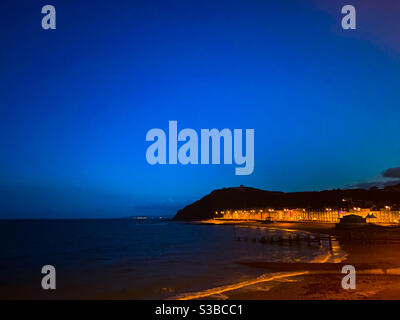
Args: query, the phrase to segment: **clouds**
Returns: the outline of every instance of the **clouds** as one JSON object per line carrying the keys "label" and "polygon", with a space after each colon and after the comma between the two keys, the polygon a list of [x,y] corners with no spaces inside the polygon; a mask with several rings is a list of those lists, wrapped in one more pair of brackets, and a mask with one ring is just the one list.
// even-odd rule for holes
{"label": "clouds", "polygon": [[394,167],[396,168],[391,168],[387,169],[382,172],[382,176],[388,178],[400,178],[400,167]]}
{"label": "clouds", "polygon": [[372,187],[384,188],[387,187],[395,185],[400,184],[400,167],[397,167],[393,168],[389,168],[381,172],[380,176],[379,176],[374,179],[371,179],[371,181],[367,181],[363,182],[350,186],[350,188],[355,188],[368,189]]}
{"label": "clouds", "polygon": [[395,185],[400,184],[400,179],[391,179],[393,180],[388,180],[365,182],[359,183],[355,185],[352,185],[351,188],[362,189],[368,189],[372,187],[384,188],[387,187]]}

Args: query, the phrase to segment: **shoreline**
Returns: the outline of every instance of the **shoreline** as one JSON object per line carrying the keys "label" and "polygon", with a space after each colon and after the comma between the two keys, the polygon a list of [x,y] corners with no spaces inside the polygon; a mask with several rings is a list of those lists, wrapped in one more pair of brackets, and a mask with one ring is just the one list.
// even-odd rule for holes
{"label": "shoreline", "polygon": [[[339,262],[329,262],[329,253],[327,254],[328,258],[323,261],[314,261],[302,263],[295,263],[248,261],[241,261],[237,263],[260,269],[272,273],[267,273],[252,282],[244,283],[207,290],[200,293],[188,293],[185,298],[192,299],[217,299],[240,300],[329,300],[400,299],[400,244],[372,244],[366,245],[354,243],[343,243],[340,247],[347,255]],[[198,224],[233,225],[248,227],[261,227],[291,231],[332,234],[334,229],[334,223],[300,223],[280,222],[265,224],[257,222],[242,221],[228,222],[207,220],[192,222]],[[341,286],[341,282],[345,274],[341,274],[341,268],[347,264],[353,265],[356,269],[356,289],[345,290]]]}
{"label": "shoreline", "polygon": [[231,226],[233,225],[237,226],[252,227],[260,227],[264,228],[275,229],[293,231],[302,231],[314,233],[319,233],[332,234],[336,223],[324,222],[283,222],[263,223],[258,221],[236,220],[232,221],[228,220],[218,220],[210,219],[210,220],[184,221],[178,221],[182,223],[205,225],[203,224],[214,225],[220,225],[222,226],[227,225]]}

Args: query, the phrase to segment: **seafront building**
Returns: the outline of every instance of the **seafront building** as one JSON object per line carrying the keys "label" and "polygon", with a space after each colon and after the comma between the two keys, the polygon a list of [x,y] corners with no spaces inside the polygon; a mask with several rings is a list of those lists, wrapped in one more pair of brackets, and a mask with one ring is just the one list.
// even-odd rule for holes
{"label": "seafront building", "polygon": [[350,210],[339,210],[330,208],[326,208],[323,210],[309,210],[301,208],[293,209],[287,209],[277,210],[269,208],[265,209],[257,209],[223,210],[215,212],[215,219],[232,220],[274,221],[291,222],[323,222],[338,223],[340,218],[347,215],[354,214],[366,218],[368,222],[383,224],[396,224],[400,222],[400,211],[392,211],[389,206],[382,210],[372,210],[368,208],[358,208],[356,207]]}

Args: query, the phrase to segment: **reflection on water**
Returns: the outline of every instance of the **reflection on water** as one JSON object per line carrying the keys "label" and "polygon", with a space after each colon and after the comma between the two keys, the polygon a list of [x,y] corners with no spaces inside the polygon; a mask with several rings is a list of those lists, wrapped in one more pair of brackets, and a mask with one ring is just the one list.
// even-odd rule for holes
{"label": "reflection on water", "polygon": [[[228,225],[195,225],[164,221],[140,220],[84,220],[0,221],[0,240],[2,244],[0,255],[0,297],[41,298],[124,298],[137,299],[166,298],[188,292],[196,292],[252,280],[263,275],[262,271],[233,263],[242,260],[296,262],[322,259],[333,261],[340,258],[341,250],[335,243],[330,251],[328,244],[294,246],[255,242],[251,239],[276,235],[289,236],[293,235],[293,231]],[[57,272],[57,290],[50,293],[40,289],[41,267],[46,264],[55,265]],[[238,236],[247,237],[248,241],[235,241]]]}

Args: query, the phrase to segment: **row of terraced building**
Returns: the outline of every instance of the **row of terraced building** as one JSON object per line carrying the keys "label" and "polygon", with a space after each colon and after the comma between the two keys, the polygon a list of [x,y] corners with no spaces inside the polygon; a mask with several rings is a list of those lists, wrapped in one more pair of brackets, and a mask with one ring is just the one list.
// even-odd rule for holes
{"label": "row of terraced building", "polygon": [[388,208],[381,210],[373,210],[366,208],[354,208],[350,210],[339,210],[328,208],[321,210],[309,210],[300,208],[294,209],[287,209],[277,210],[269,208],[267,209],[253,209],[227,210],[215,211],[215,219],[232,220],[247,220],[264,221],[268,220],[272,221],[303,222],[325,222],[338,223],[340,218],[347,215],[354,214],[367,218],[367,222],[370,222],[382,224],[396,224],[400,222],[400,211],[393,211]]}

